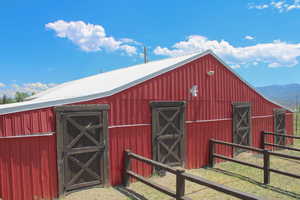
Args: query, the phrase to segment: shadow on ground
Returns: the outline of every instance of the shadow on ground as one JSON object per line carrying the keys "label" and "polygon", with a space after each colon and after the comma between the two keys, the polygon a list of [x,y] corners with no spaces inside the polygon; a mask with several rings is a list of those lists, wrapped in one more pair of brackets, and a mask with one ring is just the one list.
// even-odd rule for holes
{"label": "shadow on ground", "polygon": [[241,180],[249,182],[265,189],[268,189],[281,194],[288,196],[293,198],[300,199],[300,193],[291,192],[274,186],[268,185],[266,185],[262,183],[252,179],[246,176],[245,176],[228,171],[222,169],[216,168],[207,168],[207,170],[210,170],[215,172],[222,173],[226,175],[238,178]]}
{"label": "shadow on ground", "polygon": [[125,187],[119,186],[118,187],[114,187],[114,189],[115,189],[119,192],[126,196],[131,200],[148,200],[148,199],[132,190],[129,189]]}

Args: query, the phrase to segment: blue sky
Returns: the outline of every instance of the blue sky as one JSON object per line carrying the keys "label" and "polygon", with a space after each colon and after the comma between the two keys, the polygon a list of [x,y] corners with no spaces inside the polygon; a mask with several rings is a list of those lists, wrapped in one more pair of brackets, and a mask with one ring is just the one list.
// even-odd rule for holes
{"label": "blue sky", "polygon": [[0,93],[9,93],[16,90],[33,91],[37,89],[44,89],[63,82],[118,68],[143,62],[141,56],[143,44],[149,48],[149,59],[152,60],[194,52],[211,48],[238,72],[243,77],[254,86],[261,86],[275,84],[300,83],[300,66],[299,62],[300,52],[300,0],[262,0],[237,0],[183,1],[177,0],[167,1],[148,1],[134,0],[126,1],[72,0],[56,1],[52,0],[34,1],[19,1],[9,0],[0,2],[0,67],[1,71],[0,82]]}

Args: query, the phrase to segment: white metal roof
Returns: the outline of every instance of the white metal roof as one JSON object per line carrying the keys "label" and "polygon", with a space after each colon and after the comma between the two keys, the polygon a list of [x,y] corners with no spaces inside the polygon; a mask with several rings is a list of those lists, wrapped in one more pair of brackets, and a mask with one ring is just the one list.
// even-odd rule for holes
{"label": "white metal roof", "polygon": [[[145,64],[141,64],[119,69],[72,81],[64,83],[33,96],[29,98],[32,100],[19,103],[0,105],[0,114],[5,114],[43,108],[91,100],[110,96],[133,86],[157,76],[181,66],[192,61],[208,54],[212,55],[225,65],[228,69],[234,73],[229,66],[228,66],[210,50],[200,53],[196,53],[178,57],[149,62]],[[256,90],[239,76],[236,74],[239,78],[253,89]]]}

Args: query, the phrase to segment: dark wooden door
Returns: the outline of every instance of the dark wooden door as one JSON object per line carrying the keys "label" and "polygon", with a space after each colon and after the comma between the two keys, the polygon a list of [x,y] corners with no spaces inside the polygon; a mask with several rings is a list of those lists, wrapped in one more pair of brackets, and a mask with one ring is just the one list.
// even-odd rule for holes
{"label": "dark wooden door", "polygon": [[152,110],[152,123],[153,135],[152,139],[153,147],[153,158],[157,161],[172,166],[182,166],[184,163],[184,146],[185,134],[184,123],[185,102],[151,102]]}
{"label": "dark wooden door", "polygon": [[71,192],[71,191],[98,185],[104,185],[107,181],[107,151],[108,147],[107,136],[107,106],[101,105],[90,105],[88,106],[84,105],[82,106],[64,106],[56,108],[58,119],[58,133],[57,137],[58,153],[58,159],[60,194]]}
{"label": "dark wooden door", "polygon": [[[237,144],[250,146],[251,144],[251,108],[249,103],[244,102],[240,102],[238,103],[234,103],[233,106],[233,142]],[[237,154],[243,152],[244,150],[237,148],[235,148],[234,153]]]}
{"label": "dark wooden door", "polygon": [[[286,133],[285,113],[285,110],[283,109],[275,109],[274,114],[274,129],[275,134],[281,134],[285,135]],[[274,136],[274,142],[275,144],[284,145],[286,144],[286,138],[283,136]]]}

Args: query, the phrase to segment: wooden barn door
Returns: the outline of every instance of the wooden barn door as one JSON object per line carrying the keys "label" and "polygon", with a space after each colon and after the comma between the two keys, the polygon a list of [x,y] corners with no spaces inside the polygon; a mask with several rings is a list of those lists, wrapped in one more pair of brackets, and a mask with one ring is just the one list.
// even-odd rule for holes
{"label": "wooden barn door", "polygon": [[185,102],[151,102],[152,110],[152,133],[153,155],[153,159],[159,162],[172,166],[184,166],[184,155],[185,133],[184,122],[185,124],[185,119],[184,115],[185,111]]}
{"label": "wooden barn door", "polygon": [[[234,103],[233,106],[233,142],[237,144],[250,146],[252,138],[251,133],[251,108],[249,103],[244,102],[240,102],[238,103]],[[244,151],[246,151],[238,148],[234,148],[234,154],[236,155]]]}
{"label": "wooden barn door", "polygon": [[57,116],[57,140],[59,183],[59,194],[61,195],[76,190],[98,185],[103,185],[107,183],[107,176],[108,172],[107,159],[108,140],[107,133],[108,129],[107,116],[108,105],[79,105],[77,106],[61,106],[56,108]]}
{"label": "wooden barn door", "polygon": [[[281,134],[285,135],[286,133],[285,113],[285,110],[283,109],[275,109],[274,112],[274,129],[275,134]],[[286,138],[282,136],[274,136],[274,142],[275,144],[284,145],[286,144]]]}

